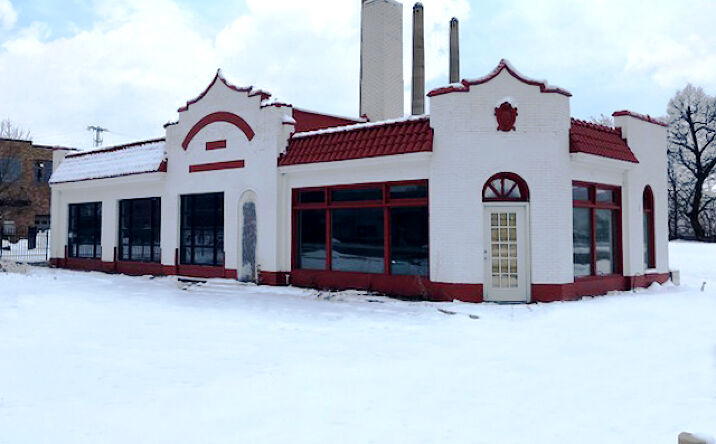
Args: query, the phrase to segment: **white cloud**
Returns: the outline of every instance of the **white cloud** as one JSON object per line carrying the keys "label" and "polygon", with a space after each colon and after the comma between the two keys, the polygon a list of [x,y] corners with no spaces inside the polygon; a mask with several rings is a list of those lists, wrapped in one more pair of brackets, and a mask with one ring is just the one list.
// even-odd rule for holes
{"label": "white cloud", "polygon": [[[484,49],[491,54],[501,53],[511,58],[518,68],[531,75],[548,78],[555,83],[568,88],[575,94],[572,103],[583,110],[585,105],[592,106],[591,113],[609,112],[616,107],[638,107],[644,112],[663,113],[670,95],[690,81],[709,89],[716,89],[716,35],[711,32],[713,19],[716,15],[716,2],[709,0],[695,0],[687,4],[665,0],[655,0],[650,2],[614,0],[564,2],[560,0],[515,0],[503,4],[498,12],[476,26],[484,29]],[[595,102],[604,108],[594,109]]]}
{"label": "white cloud", "polygon": [[[19,124],[30,129],[38,142],[87,146],[92,138],[85,128],[88,124],[100,124],[113,131],[105,136],[105,143],[110,144],[163,134],[162,124],[176,117],[175,109],[203,90],[219,66],[232,82],[241,85],[253,85],[269,91],[276,97],[299,106],[331,113],[357,115],[359,60],[359,2],[351,0],[246,0],[246,13],[237,17],[221,30],[203,26],[200,18],[170,0],[116,2],[111,0],[98,0],[96,4],[97,23],[91,28],[63,38],[51,38],[46,25],[37,23],[14,32],[11,38],[0,44],[0,87],[3,91],[0,114],[9,116]],[[468,13],[467,0],[425,0],[428,80],[447,73],[447,28],[450,17]],[[406,50],[405,65],[409,71],[410,53],[411,5],[405,5]]]}
{"label": "white cloud", "polygon": [[7,30],[11,29],[15,24],[17,20],[17,14],[13,7],[12,3],[8,0],[0,0],[0,28]]}
{"label": "white cloud", "polygon": [[[226,26],[216,29],[173,0],[95,1],[97,23],[68,37],[52,38],[48,24],[36,23],[18,28],[14,11],[8,0],[0,0],[0,27],[12,26],[0,44],[0,116],[7,116],[32,132],[38,142],[88,146],[91,136],[84,128],[89,124],[100,124],[114,131],[105,137],[108,144],[163,134],[162,124],[176,117],[175,109],[204,89],[219,66],[232,83],[257,86],[294,105],[338,114],[357,115],[358,101],[359,49],[359,1],[347,0],[246,0],[245,12],[225,20]],[[688,9],[675,2],[657,0],[647,3],[616,0],[562,2],[557,0],[516,0],[494,4],[470,0],[424,0],[426,36],[426,77],[428,88],[447,83],[449,19],[456,15],[461,21],[462,77],[478,77],[492,69],[500,58],[507,57],[526,75],[546,79],[575,93],[572,103],[577,116],[606,113],[618,107],[632,107],[641,112],[661,113],[674,90],[691,81],[708,89],[716,89],[716,34],[709,34],[711,17],[716,16],[716,1],[694,0]],[[412,2],[404,2],[404,22],[406,109],[409,105],[412,20]],[[7,19],[6,9],[14,13],[12,20]]]}

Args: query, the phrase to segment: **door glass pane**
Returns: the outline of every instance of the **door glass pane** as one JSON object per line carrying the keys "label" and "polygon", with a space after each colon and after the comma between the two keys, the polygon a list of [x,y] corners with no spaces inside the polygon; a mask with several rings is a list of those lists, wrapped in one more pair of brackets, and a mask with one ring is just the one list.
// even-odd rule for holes
{"label": "door glass pane", "polygon": [[326,267],[326,210],[303,210],[299,212],[299,231],[298,236],[299,246],[298,267],[304,269],[324,270]]}
{"label": "door glass pane", "polygon": [[518,283],[517,228],[517,220],[515,212],[496,212],[491,214],[490,218],[491,242],[491,270],[492,282],[491,284],[493,288],[518,288]]}
{"label": "door glass pane", "polygon": [[590,210],[587,208],[573,208],[573,248],[574,274],[576,277],[583,276],[591,275],[591,223]]}
{"label": "door glass pane", "polygon": [[384,273],[384,220],[382,208],[361,208],[359,209],[340,209],[332,211],[332,269],[336,271],[349,271],[369,273]]}
{"label": "door glass pane", "polygon": [[598,209],[596,212],[596,251],[597,255],[596,260],[596,271],[598,275],[612,274],[614,271],[614,241],[613,210]]}

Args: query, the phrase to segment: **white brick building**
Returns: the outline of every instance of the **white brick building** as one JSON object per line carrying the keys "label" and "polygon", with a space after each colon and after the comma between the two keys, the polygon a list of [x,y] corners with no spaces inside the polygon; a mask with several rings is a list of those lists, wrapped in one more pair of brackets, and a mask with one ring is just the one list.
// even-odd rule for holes
{"label": "white brick building", "polygon": [[[330,116],[268,101],[268,92],[232,86],[218,73],[205,92],[179,110],[179,121],[167,125],[165,139],[68,155],[55,154],[60,164],[52,178],[52,263],[56,266],[138,274],[171,274],[206,277],[219,276],[276,285],[290,284],[323,288],[360,288],[401,296],[439,300],[527,302],[561,300],[668,280],[666,150],[664,125],[648,117],[626,111],[614,112],[615,129],[570,119],[570,92],[524,77],[503,60],[489,75],[429,92],[430,115],[374,122]],[[392,0],[369,0],[365,3],[383,2],[394,7]]]}

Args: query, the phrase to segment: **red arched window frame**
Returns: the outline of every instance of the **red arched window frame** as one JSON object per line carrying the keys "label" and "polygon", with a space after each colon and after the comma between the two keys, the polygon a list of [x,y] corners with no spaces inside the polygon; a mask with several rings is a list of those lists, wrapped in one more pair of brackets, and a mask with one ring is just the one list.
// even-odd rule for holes
{"label": "red arched window frame", "polygon": [[508,172],[500,172],[490,177],[483,186],[482,195],[482,200],[488,202],[493,201],[506,201],[510,202],[529,201],[529,189],[525,181],[519,175]]}
{"label": "red arched window frame", "polygon": [[650,186],[648,184],[643,191],[643,219],[644,241],[644,264],[647,269],[656,268],[655,249],[654,202],[653,192]]}

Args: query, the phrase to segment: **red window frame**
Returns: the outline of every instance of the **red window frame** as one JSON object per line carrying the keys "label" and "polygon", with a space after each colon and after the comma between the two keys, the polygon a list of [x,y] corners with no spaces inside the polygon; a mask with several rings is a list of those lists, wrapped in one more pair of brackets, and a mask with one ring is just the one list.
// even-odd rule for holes
{"label": "red window frame", "polygon": [[646,267],[648,269],[656,268],[655,247],[655,232],[654,201],[653,192],[650,186],[648,185],[644,188],[643,195],[643,216],[647,221],[647,230],[648,228],[647,239],[648,245],[643,246],[648,248],[648,255]]}
{"label": "red window frame", "polygon": [[[622,210],[621,187],[612,185],[591,182],[577,181],[572,181],[572,187],[585,187],[588,191],[588,200],[583,200],[573,199],[573,207],[584,208],[590,209],[591,227],[590,239],[591,241],[591,254],[590,275],[575,277],[576,280],[586,280],[598,278],[607,278],[611,276],[620,275],[623,273],[622,223]],[[596,209],[605,209],[614,210],[614,218],[613,222],[614,226],[614,269],[612,273],[601,275],[596,274],[596,257],[597,253],[596,244]],[[601,201],[597,201],[597,190],[605,190],[612,191],[613,198],[611,202]]]}
{"label": "red window frame", "polygon": [[[339,273],[344,271],[332,271],[332,247],[331,243],[332,231],[331,210],[349,208],[383,208],[384,238],[384,273],[370,273],[373,274],[392,275],[390,262],[391,254],[390,209],[396,207],[428,207],[428,197],[421,198],[390,199],[390,190],[391,186],[410,185],[424,185],[429,192],[428,179],[418,180],[379,182],[315,187],[297,188],[292,190],[292,269],[297,271],[299,262],[298,239],[298,211],[303,210],[319,210],[324,209],[326,213],[326,260],[325,269],[315,271],[329,271]],[[331,197],[332,191],[342,190],[374,189],[379,187],[382,191],[382,198],[378,200],[360,201],[346,201],[332,202]],[[324,202],[303,203],[299,202],[299,193],[308,191],[324,191]],[[428,262],[430,248],[428,244]]]}

